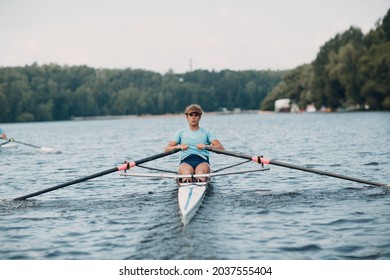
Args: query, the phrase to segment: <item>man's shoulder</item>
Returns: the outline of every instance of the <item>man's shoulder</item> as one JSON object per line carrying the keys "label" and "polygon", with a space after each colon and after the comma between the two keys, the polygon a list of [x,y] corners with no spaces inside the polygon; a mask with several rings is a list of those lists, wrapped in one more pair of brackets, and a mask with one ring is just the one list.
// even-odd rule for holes
{"label": "man's shoulder", "polygon": [[178,130],[177,129],[177,133],[182,133],[188,130],[188,128],[182,128]]}
{"label": "man's shoulder", "polygon": [[205,134],[213,133],[213,131],[207,128],[201,127],[200,128],[201,131],[207,133]]}
{"label": "man's shoulder", "polygon": [[187,128],[183,128],[178,130],[177,130],[175,134],[176,135],[183,135],[187,130]]}
{"label": "man's shoulder", "polygon": [[217,139],[216,135],[215,134],[212,130],[205,128],[200,128],[203,129],[204,133],[209,141],[212,141]]}

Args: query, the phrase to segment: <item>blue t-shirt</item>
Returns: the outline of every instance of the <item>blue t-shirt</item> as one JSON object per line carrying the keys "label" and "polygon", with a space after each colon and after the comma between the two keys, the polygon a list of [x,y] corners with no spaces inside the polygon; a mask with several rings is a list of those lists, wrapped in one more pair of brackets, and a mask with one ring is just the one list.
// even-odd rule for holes
{"label": "blue t-shirt", "polygon": [[188,128],[182,129],[176,132],[174,136],[174,140],[179,144],[187,144],[189,148],[185,151],[181,151],[181,160],[182,160],[190,155],[198,155],[205,159],[208,159],[209,153],[207,150],[198,150],[196,146],[197,144],[202,143],[208,145],[210,145],[212,141],[217,139],[214,133],[211,131],[200,127],[199,129],[194,131]]}

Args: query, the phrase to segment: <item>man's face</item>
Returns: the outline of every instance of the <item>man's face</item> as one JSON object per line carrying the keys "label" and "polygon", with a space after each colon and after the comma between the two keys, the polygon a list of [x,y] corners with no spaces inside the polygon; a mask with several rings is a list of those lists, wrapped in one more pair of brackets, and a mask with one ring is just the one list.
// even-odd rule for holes
{"label": "man's face", "polygon": [[195,126],[199,124],[199,119],[200,121],[201,115],[197,112],[190,112],[189,114],[188,112],[186,116],[188,121],[191,126]]}

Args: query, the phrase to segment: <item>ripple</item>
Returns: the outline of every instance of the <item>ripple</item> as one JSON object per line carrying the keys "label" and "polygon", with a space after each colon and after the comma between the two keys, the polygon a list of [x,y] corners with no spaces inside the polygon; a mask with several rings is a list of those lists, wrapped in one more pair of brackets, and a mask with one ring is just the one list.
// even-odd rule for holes
{"label": "ripple", "polygon": [[378,162],[367,162],[369,163],[365,163],[362,165],[369,166],[377,166],[381,164]]}
{"label": "ripple", "polygon": [[304,252],[317,251],[322,250],[322,248],[315,244],[311,244],[307,245],[292,247],[282,247],[279,249],[283,251],[294,252]]}
{"label": "ripple", "polygon": [[[390,190],[275,166],[269,171],[258,174],[244,174],[215,178],[207,191],[202,205],[188,227],[181,224],[177,202],[177,188],[173,180],[152,180],[141,178],[125,178],[114,173],[44,194],[25,201],[14,201],[6,198],[26,194],[104,170],[128,160],[142,158],[159,152],[163,147],[161,139],[170,139],[172,133],[183,125],[183,119],[176,117],[162,119],[139,119],[81,122],[7,124],[7,131],[31,137],[31,142],[38,141],[35,137],[37,131],[55,141],[44,144],[60,149],[62,154],[44,154],[21,148],[1,153],[2,165],[0,172],[0,216],[0,259],[211,259],[390,259],[389,225],[390,217]],[[388,138],[383,137],[383,128],[389,123],[390,114],[384,113],[353,114],[307,115],[294,116],[288,115],[260,115],[206,116],[203,121],[205,126],[216,131],[226,149],[249,154],[262,154],[268,158],[279,158],[283,161],[375,181],[387,181],[390,168]],[[236,158],[212,154],[211,160],[215,168],[222,168],[226,164],[237,163]],[[176,169],[178,157],[174,155],[151,163],[155,167]],[[253,125],[268,133],[259,135]],[[96,139],[101,131],[110,136]],[[69,135],[78,136],[69,142]]]}

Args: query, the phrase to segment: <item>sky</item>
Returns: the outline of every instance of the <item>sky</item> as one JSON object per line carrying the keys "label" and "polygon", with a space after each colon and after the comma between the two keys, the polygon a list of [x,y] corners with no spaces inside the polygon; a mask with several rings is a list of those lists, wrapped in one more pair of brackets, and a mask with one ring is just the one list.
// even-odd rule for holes
{"label": "sky", "polygon": [[385,16],[390,6],[390,0],[218,0],[62,0],[0,0],[0,67],[31,65],[36,62],[40,65],[52,63],[63,65],[85,65],[96,68],[121,69],[127,68],[148,70],[164,74],[170,70],[177,74],[199,69],[219,71],[227,69],[236,71],[245,70],[288,70],[314,60],[321,46],[337,34],[345,31],[352,26],[359,27],[365,33],[374,28],[377,21]]}

